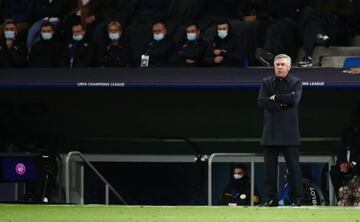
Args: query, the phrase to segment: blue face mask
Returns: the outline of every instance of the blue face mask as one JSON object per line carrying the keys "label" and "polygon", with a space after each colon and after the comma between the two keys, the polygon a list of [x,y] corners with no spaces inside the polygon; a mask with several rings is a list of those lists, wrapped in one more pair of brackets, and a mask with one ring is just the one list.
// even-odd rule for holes
{"label": "blue face mask", "polygon": [[160,34],[153,34],[153,37],[155,41],[160,41],[166,36],[162,33],[158,33]]}
{"label": "blue face mask", "polygon": [[226,38],[228,34],[228,31],[224,30],[218,30],[218,36],[222,39]]}
{"label": "blue face mask", "polygon": [[187,33],[187,39],[190,41],[195,41],[196,39],[196,33]]}
{"label": "blue face mask", "polygon": [[41,33],[41,35],[44,40],[48,40],[52,39],[53,35],[53,33]]}
{"label": "blue face mask", "polygon": [[4,34],[6,39],[9,40],[14,40],[15,38],[15,32],[13,31],[5,31]]}
{"label": "blue face mask", "polygon": [[73,40],[74,40],[78,42],[82,40],[83,39],[83,35],[81,34],[75,34],[77,35],[73,35]]}
{"label": "blue face mask", "polygon": [[120,38],[120,34],[118,33],[109,33],[109,38],[112,40],[119,40]]}

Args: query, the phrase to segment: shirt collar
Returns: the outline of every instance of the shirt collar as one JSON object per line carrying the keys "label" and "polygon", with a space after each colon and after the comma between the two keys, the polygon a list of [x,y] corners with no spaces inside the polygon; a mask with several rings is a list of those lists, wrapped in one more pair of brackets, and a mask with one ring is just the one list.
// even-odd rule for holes
{"label": "shirt collar", "polygon": [[[289,82],[289,74],[287,74],[282,80],[286,81],[284,82]],[[273,76],[273,80],[280,80],[280,78],[276,77],[275,73]]]}

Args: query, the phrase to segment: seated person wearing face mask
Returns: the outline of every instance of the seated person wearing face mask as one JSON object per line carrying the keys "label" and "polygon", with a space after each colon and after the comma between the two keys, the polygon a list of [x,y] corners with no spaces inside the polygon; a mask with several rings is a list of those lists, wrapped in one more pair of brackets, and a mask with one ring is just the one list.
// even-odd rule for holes
{"label": "seated person wearing face mask", "polygon": [[85,36],[86,32],[82,24],[80,23],[75,23],[72,27],[72,38],[65,49],[62,64],[63,67],[75,68],[84,67],[89,67],[93,65],[95,54],[94,49],[91,43],[89,43]]}
{"label": "seated person wearing face mask", "polygon": [[200,66],[201,64],[206,47],[204,42],[200,37],[200,31],[197,26],[197,25],[193,23],[189,23],[186,27],[186,40],[182,42],[171,59],[170,62],[175,65],[187,67],[193,67]]}
{"label": "seated person wearing face mask", "polygon": [[60,59],[60,54],[59,52],[61,48],[59,43],[56,38],[54,25],[48,21],[44,21],[41,26],[40,31],[40,41],[36,42],[33,46],[30,52],[28,66],[31,67],[42,68],[46,68],[59,67]]}
{"label": "seated person wearing face mask", "polygon": [[97,53],[97,64],[102,67],[128,67],[130,63],[130,48],[128,43],[125,39],[122,33],[122,26],[119,22],[113,21],[108,24],[108,37],[105,43],[99,46]]}
{"label": "seated person wearing face mask", "polygon": [[208,46],[206,51],[204,60],[204,64],[210,66],[228,67],[235,66],[240,67],[245,65],[245,59],[241,58],[238,52],[236,39],[231,35],[231,31],[230,24],[227,20],[217,22],[217,34]]}
{"label": "seated person wearing face mask", "polygon": [[153,25],[153,38],[149,43],[146,49],[142,55],[141,58],[141,62],[140,66],[143,67],[156,67],[167,66],[168,64],[168,60],[172,52],[173,48],[173,42],[167,35],[167,30],[165,24],[161,22],[158,22]]}
{"label": "seated person wearing face mask", "polygon": [[[233,173],[232,177],[229,184],[226,187],[223,192],[223,194],[219,202],[220,205],[236,204],[237,205],[250,205],[251,197],[251,186],[250,181],[247,175],[247,169],[245,165],[241,164],[239,164],[234,167],[232,171]],[[254,204],[257,205],[261,202],[259,196],[255,190],[254,199]]]}
{"label": "seated person wearing face mask", "polygon": [[24,42],[20,41],[19,42],[16,24],[11,20],[7,20],[4,25],[4,38],[0,43],[0,68],[15,68],[24,67],[26,62],[27,50]]}

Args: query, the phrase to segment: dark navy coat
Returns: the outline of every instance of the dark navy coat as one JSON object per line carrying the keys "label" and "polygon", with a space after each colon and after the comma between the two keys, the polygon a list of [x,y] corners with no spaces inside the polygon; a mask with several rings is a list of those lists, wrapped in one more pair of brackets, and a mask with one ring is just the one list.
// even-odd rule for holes
{"label": "dark navy coat", "polygon": [[[264,108],[264,124],[261,145],[266,146],[300,146],[300,139],[298,115],[298,107],[302,93],[302,83],[300,79],[290,75],[288,75],[281,80],[274,75],[263,79],[259,93],[258,102],[259,107]],[[275,94],[275,101],[272,101],[267,98]]]}

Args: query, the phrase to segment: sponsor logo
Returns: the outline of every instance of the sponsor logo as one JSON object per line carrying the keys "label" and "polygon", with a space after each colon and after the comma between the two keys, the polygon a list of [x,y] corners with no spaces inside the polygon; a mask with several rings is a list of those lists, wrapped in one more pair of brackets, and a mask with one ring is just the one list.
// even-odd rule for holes
{"label": "sponsor logo", "polygon": [[16,173],[20,175],[24,175],[26,172],[26,166],[22,163],[18,163],[15,167],[15,169]]}

